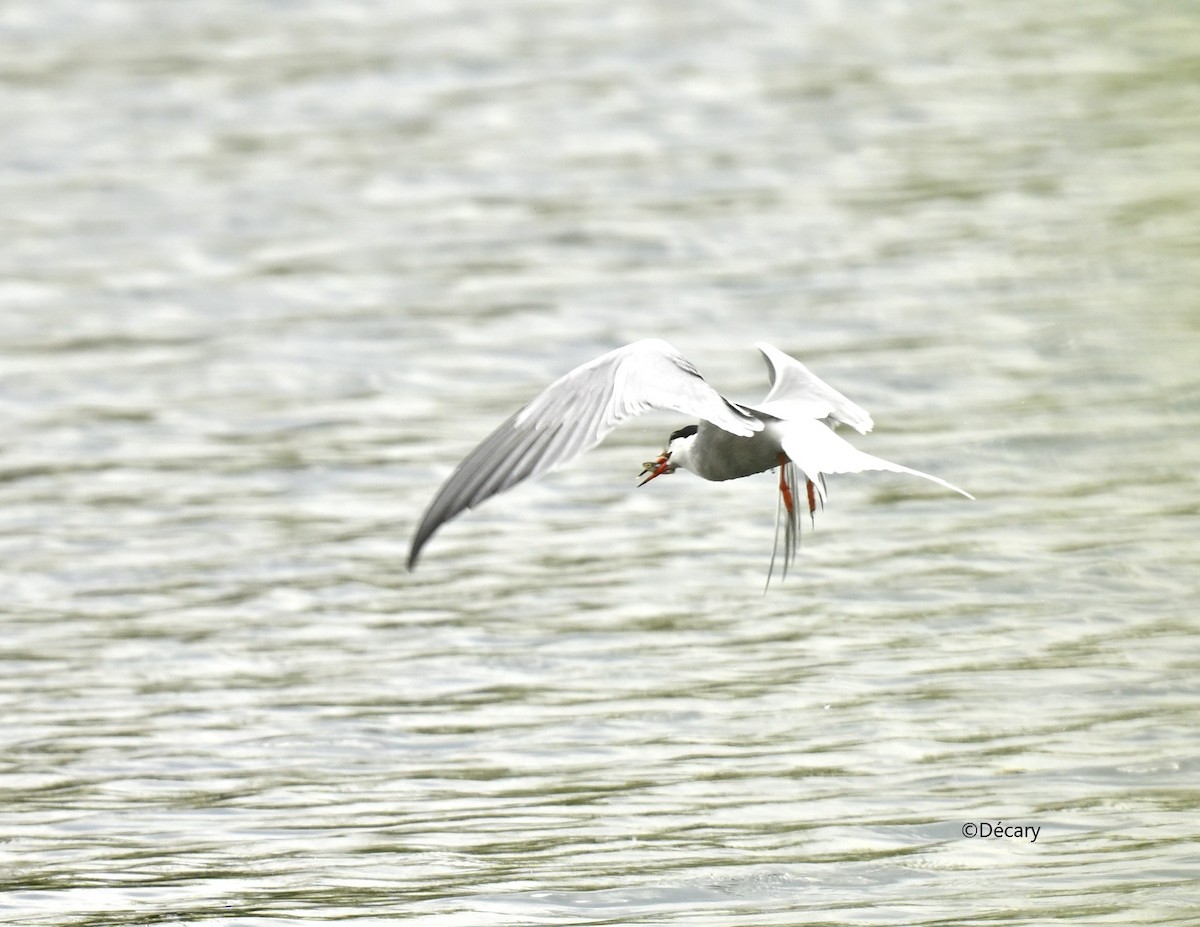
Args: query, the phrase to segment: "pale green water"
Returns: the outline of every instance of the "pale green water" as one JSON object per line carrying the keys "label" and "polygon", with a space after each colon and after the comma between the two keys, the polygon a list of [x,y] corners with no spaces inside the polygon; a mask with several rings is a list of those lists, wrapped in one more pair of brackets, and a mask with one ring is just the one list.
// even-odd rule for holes
{"label": "pale green water", "polygon": [[[1193,924],[1200,901],[1197,600],[1200,281],[1200,13],[1170,4],[741,3],[113,3],[7,4],[0,13],[0,590],[0,922],[13,925],[280,924],[407,920],[427,924]],[[840,479],[792,577],[762,597],[774,509],[772,477],[715,486],[681,475],[632,491],[638,466],[678,422],[669,417],[625,429],[582,462],[451,523],[430,545],[416,575],[403,572],[409,532],[438,482],[479,437],[556,375],[620,342],[665,336],[731,396],[756,399],[765,387],[754,339],[792,351],[876,415],[862,448],[951,478],[978,502],[885,476]],[[1038,827],[1038,837],[964,838],[964,824]]]}

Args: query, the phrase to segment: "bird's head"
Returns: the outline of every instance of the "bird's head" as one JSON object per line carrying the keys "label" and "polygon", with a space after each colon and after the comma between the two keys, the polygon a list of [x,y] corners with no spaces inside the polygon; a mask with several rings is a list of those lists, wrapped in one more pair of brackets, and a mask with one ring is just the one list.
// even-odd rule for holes
{"label": "bird's head", "polygon": [[646,477],[638,484],[640,486],[665,473],[669,474],[679,467],[685,465],[687,452],[698,431],[698,425],[689,425],[672,432],[665,448],[655,461],[643,462],[643,469],[639,475]]}

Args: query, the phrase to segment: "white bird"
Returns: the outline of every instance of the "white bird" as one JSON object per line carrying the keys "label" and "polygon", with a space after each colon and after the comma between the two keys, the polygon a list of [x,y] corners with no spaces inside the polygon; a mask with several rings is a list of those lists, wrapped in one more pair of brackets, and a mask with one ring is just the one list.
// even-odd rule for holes
{"label": "white bird", "polygon": [[526,479],[542,475],[596,445],[619,423],[653,409],[672,410],[701,421],[673,432],[656,460],[643,464],[641,484],[682,467],[711,482],[736,479],[779,467],[780,473],[775,542],[767,581],[773,573],[781,526],[784,538],[784,576],[798,548],[802,510],[796,499],[803,475],[808,514],[814,519],[817,501],[826,502],[825,474],[880,470],[925,478],[969,498],[975,497],[941,478],[864,453],[834,433],[833,427],[843,423],[864,434],[873,428],[873,420],[867,412],[810,372],[803,364],[766,343],[755,345],[765,358],[772,387],[762,402],[752,406],[729,401],[712,388],[686,358],[664,340],[646,339],[613,350],[568,372],[492,432],[456,467],[429,504],[414,535],[407,567],[412,570],[424,545],[439,527],[459,514]]}

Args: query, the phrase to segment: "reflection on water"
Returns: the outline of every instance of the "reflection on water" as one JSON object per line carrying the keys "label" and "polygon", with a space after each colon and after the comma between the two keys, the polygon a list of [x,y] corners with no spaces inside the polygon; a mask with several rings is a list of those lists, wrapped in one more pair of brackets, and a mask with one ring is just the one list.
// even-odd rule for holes
{"label": "reflection on water", "polygon": [[[758,2],[685,7],[457,3],[162,6],[124,0],[0,12],[5,147],[0,157],[0,410],[0,550],[3,554],[3,921],[31,925],[416,919],[432,923],[1014,923],[1082,917],[1093,923],[1188,923],[1197,903],[1195,635],[1198,195],[1192,13],[1101,2],[1081,11],[1042,5],[871,4],[856,10]],[[772,477],[712,485],[681,475],[632,491],[638,466],[677,423],[669,416],[629,426],[573,467],[491,502],[441,531],[412,576],[402,569],[414,520],[451,466],[503,417],[570,365],[647,335],[672,340],[729,396],[757,399],[765,383],[753,340],[778,343],[876,415],[863,449],[941,474],[980,497],[974,504],[883,475],[832,480],[830,503],[787,582],[760,595],[773,524]],[[964,837],[967,827],[1036,826],[1039,837]]]}

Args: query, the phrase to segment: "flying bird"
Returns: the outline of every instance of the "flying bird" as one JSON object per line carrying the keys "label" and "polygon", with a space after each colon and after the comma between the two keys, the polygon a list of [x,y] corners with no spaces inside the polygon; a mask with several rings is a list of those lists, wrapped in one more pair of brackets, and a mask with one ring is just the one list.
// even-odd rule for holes
{"label": "flying bird", "polygon": [[445,522],[525,480],[544,474],[600,443],[619,423],[650,410],[670,410],[700,421],[673,431],[659,456],[643,464],[641,485],[682,467],[711,482],[735,479],[779,468],[776,530],[767,583],[773,575],[781,532],[784,541],[783,574],[795,559],[804,512],[814,521],[817,504],[825,505],[827,474],[888,471],[924,478],[973,500],[971,494],[936,476],[862,452],[834,432],[842,423],[865,435],[874,426],[871,416],[796,360],[766,342],[755,344],[766,360],[771,387],[762,402],[748,406],[725,398],[708,384],[693,365],[666,341],[648,338],[617,348],[568,372],[494,430],[456,467],[430,502],[413,537],[407,568],[413,569],[425,544]]}

